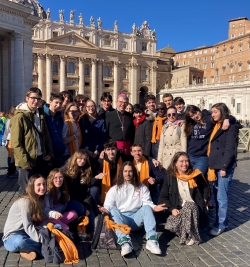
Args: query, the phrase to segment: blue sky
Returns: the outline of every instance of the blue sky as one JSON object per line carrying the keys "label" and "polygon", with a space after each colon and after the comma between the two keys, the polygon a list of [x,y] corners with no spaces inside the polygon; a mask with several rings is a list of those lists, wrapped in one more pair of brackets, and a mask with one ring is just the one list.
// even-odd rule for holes
{"label": "blue sky", "polygon": [[65,10],[65,20],[69,21],[69,14],[72,9],[76,11],[76,21],[81,12],[84,18],[84,24],[89,25],[89,20],[92,15],[96,22],[98,17],[101,17],[103,23],[102,27],[108,29],[113,29],[114,20],[118,20],[119,31],[126,32],[132,32],[132,26],[134,22],[139,27],[143,21],[147,20],[152,30],[156,29],[157,38],[158,40],[157,49],[160,49],[170,44],[177,52],[195,48],[204,45],[209,46],[227,39],[228,27],[228,20],[240,17],[248,17],[250,20],[250,0],[128,0],[124,1],[114,0],[97,0],[93,1],[75,0],[68,1],[50,0],[38,0],[45,10],[50,7],[51,11],[51,18],[59,21],[59,9]]}

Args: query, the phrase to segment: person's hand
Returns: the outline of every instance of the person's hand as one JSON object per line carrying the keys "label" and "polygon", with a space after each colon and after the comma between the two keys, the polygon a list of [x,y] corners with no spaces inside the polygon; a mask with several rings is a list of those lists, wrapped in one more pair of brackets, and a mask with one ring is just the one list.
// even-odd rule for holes
{"label": "person's hand", "polygon": [[89,210],[86,210],[85,215],[87,216],[91,215],[90,214]]}
{"label": "person's hand", "polygon": [[45,162],[46,161],[49,161],[51,158],[52,157],[48,155],[44,157]]}
{"label": "person's hand", "polygon": [[97,179],[103,179],[106,174],[102,173],[100,173],[94,177]]}
{"label": "person's hand", "polygon": [[99,205],[97,205],[98,208],[101,213],[105,213],[108,214],[109,213],[108,210],[103,207]]}
{"label": "person's hand", "polygon": [[63,217],[63,215],[61,213],[57,212],[56,211],[55,218],[55,219],[59,219]]}
{"label": "person's hand", "polygon": [[104,157],[105,152],[103,151],[102,151],[99,156],[100,159],[103,159]]}
{"label": "person's hand", "polygon": [[177,125],[181,127],[185,122],[184,120],[178,120]]}
{"label": "person's hand", "polygon": [[95,158],[99,155],[99,151],[97,149],[95,152],[94,150],[93,157]]}
{"label": "person's hand", "polygon": [[157,160],[156,159],[152,159],[152,162],[155,167],[159,167],[161,170],[162,166],[161,163]]}
{"label": "person's hand", "polygon": [[26,168],[25,169],[25,170],[29,170],[33,168],[30,166]]}
{"label": "person's hand", "polygon": [[148,183],[152,185],[155,184],[155,178],[149,177],[148,182]]}
{"label": "person's hand", "polygon": [[222,126],[222,130],[227,130],[229,128],[230,124],[229,119],[225,119],[223,122]]}
{"label": "person's hand", "polygon": [[220,173],[221,177],[225,177],[226,175],[226,171],[222,170],[220,170]]}
{"label": "person's hand", "polygon": [[165,208],[166,204],[160,204],[156,206],[155,206],[153,210],[155,211],[153,212],[158,212],[169,209],[166,207]]}
{"label": "person's hand", "polygon": [[177,209],[173,209],[172,212],[173,217],[174,216],[178,216],[180,213],[181,212]]}

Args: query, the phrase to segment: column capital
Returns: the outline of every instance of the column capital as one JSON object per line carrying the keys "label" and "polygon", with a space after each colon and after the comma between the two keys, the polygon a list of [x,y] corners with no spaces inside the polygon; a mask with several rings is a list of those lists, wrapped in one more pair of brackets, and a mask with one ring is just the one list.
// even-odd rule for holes
{"label": "column capital", "polygon": [[47,59],[51,60],[52,58],[52,54],[46,54],[46,59]]}
{"label": "column capital", "polygon": [[65,61],[67,56],[62,55],[58,56],[60,57],[60,60]]}
{"label": "column capital", "polygon": [[129,63],[129,67],[137,68],[138,67],[138,63]]}
{"label": "column capital", "polygon": [[37,59],[44,59],[44,54],[40,53],[38,53],[35,55],[39,58]]}
{"label": "column capital", "polygon": [[92,64],[96,64],[98,60],[97,59],[93,59],[92,57],[91,62]]}
{"label": "column capital", "polygon": [[121,63],[120,61],[114,61],[114,66],[118,66],[122,64]]}
{"label": "column capital", "polygon": [[17,39],[23,39],[23,35],[20,33],[15,32],[14,34],[14,38]]}

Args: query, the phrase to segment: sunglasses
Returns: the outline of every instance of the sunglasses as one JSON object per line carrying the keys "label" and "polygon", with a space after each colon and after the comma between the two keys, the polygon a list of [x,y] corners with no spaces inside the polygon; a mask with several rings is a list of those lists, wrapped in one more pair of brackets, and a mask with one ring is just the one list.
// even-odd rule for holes
{"label": "sunglasses", "polygon": [[157,108],[156,111],[164,110],[163,111],[166,109],[162,108]]}
{"label": "sunglasses", "polygon": [[172,117],[170,116],[175,117],[176,115],[176,113],[172,113],[170,114],[171,113],[167,114],[167,117]]}

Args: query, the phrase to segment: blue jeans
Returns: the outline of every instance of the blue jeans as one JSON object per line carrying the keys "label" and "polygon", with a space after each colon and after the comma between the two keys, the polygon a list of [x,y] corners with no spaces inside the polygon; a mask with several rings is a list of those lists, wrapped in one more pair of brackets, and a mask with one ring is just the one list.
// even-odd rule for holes
{"label": "blue jeans", "polygon": [[10,235],[7,240],[4,241],[4,246],[6,249],[7,250],[11,252],[36,252],[37,255],[41,256],[41,243],[39,243],[30,238],[24,231],[20,231],[15,234]]}
{"label": "blue jeans", "polygon": [[234,170],[233,168],[226,170],[226,176],[222,177],[221,178],[220,171],[216,169],[217,176],[217,180],[214,184],[213,188],[216,205],[216,216],[215,227],[217,227],[220,229],[225,230],[225,227],[229,226],[228,225],[228,195],[229,187],[232,181]]}
{"label": "blue jeans", "polygon": [[[146,233],[146,238],[149,239],[149,237],[153,236],[157,236],[156,229],[156,224],[152,209],[150,206],[146,205],[140,208],[137,212],[121,212],[116,208],[112,208],[110,212],[113,220],[118,224],[127,224],[131,229],[133,231],[139,230],[144,225]],[[121,238],[125,237],[129,239],[130,239],[129,235],[126,235],[121,232],[122,231],[116,230],[116,234],[118,239],[118,242]]]}
{"label": "blue jeans", "polygon": [[207,177],[208,161],[208,157],[206,156],[193,156],[189,154],[190,161],[194,168],[194,169],[198,169],[202,172],[205,177]]}
{"label": "blue jeans", "polygon": [[[84,205],[79,202],[75,200],[70,200],[67,204],[66,211],[74,210],[77,214],[78,216],[82,216],[83,215],[85,210]],[[88,217],[89,217],[89,223],[88,228],[90,231],[94,231],[94,224],[95,216],[94,212],[90,209],[89,211],[90,213]]]}

